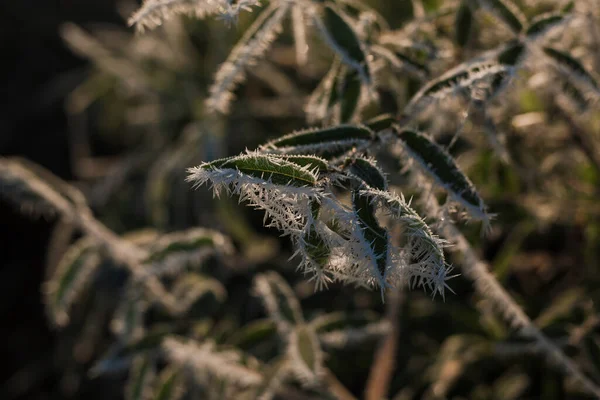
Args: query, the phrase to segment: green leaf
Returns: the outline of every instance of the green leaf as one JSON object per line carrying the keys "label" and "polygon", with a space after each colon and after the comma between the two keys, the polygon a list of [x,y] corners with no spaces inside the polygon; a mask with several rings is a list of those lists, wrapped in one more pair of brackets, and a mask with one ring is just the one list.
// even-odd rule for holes
{"label": "green leaf", "polygon": [[346,123],[351,122],[357,111],[361,94],[362,83],[355,71],[345,73],[338,86],[340,101],[340,123]]}
{"label": "green leaf", "polygon": [[466,175],[460,169],[455,162],[451,155],[446,152],[443,148],[432,141],[422,134],[412,130],[407,129],[397,132],[398,137],[409,156],[415,160],[423,170],[451,195],[453,199],[463,206],[468,213],[473,217],[487,222],[489,217],[485,214],[485,206],[483,201]]}
{"label": "green leaf", "polygon": [[364,142],[372,140],[374,135],[370,129],[361,125],[344,125],[337,125],[339,126],[317,129],[311,129],[292,133],[267,143],[264,147],[273,148],[281,148],[312,145],[326,145],[332,142],[337,142],[352,141],[356,143]]}
{"label": "green leaf", "polygon": [[136,358],[130,371],[129,378],[125,390],[125,400],[146,400],[150,395],[155,374],[155,368],[154,361],[151,357],[145,356],[141,356]]}
{"label": "green leaf", "polygon": [[544,47],[543,50],[545,54],[551,58],[558,64],[564,68],[568,71],[572,73],[577,77],[583,79],[591,84],[595,89],[599,89],[597,82],[581,63],[569,54],[565,52],[555,49],[551,47]]}
{"label": "green leaf", "polygon": [[515,33],[520,33],[523,29],[525,18],[517,6],[513,4],[510,0],[480,0],[483,6],[487,8],[502,21]]}
{"label": "green leaf", "polygon": [[234,169],[246,175],[268,181],[278,185],[302,187],[309,186],[316,186],[317,181],[317,177],[315,173],[292,162],[283,160],[280,158],[269,155],[264,155],[253,153],[214,161],[200,165],[198,168],[207,170],[224,169]]}
{"label": "green leaf", "polygon": [[372,273],[381,289],[382,297],[386,285],[385,280],[387,275],[388,257],[388,245],[389,239],[387,231],[379,225],[375,215],[375,209],[370,196],[360,193],[358,189],[352,190],[352,200],[353,208],[357,215],[362,234],[366,242],[370,248],[370,256],[375,263]]}
{"label": "green leaf", "polygon": [[255,288],[257,293],[265,305],[270,317],[276,323],[280,333],[286,333],[294,325],[302,324],[304,320],[299,302],[296,296],[291,288],[281,276],[275,272],[271,271],[257,276],[255,280]]}
{"label": "green leaf", "polygon": [[307,155],[274,155],[274,157],[278,157],[303,167],[307,167],[311,170],[317,169],[319,173],[325,173],[330,171],[329,165],[327,160],[319,157]]}
{"label": "green leaf", "polygon": [[353,175],[361,180],[370,187],[381,190],[387,190],[387,181],[383,173],[375,163],[373,160],[358,157],[356,158],[348,159],[345,163],[345,169]]}
{"label": "green leaf", "polygon": [[360,327],[376,321],[381,318],[377,313],[370,311],[350,312],[339,312],[334,312],[321,315],[313,319],[310,323],[311,327],[319,334],[335,331],[347,328]]}
{"label": "green leaf", "polygon": [[546,13],[537,16],[532,20],[526,30],[526,36],[530,38],[536,36],[543,35],[550,29],[564,21],[566,17],[565,14],[559,13]]}
{"label": "green leaf", "polygon": [[473,14],[469,4],[468,0],[462,0],[460,5],[457,11],[455,22],[456,39],[459,46],[464,47],[468,42],[471,36],[472,29],[473,23]]}
{"label": "green leaf", "polygon": [[314,387],[318,385],[324,372],[323,363],[323,354],[319,344],[317,336],[314,331],[309,326],[302,324],[295,327],[291,335],[287,351],[292,372],[306,387]]}
{"label": "green leaf", "polygon": [[32,213],[53,215],[57,213],[70,215],[73,209],[78,208],[83,212],[89,211],[82,193],[55,176],[44,168],[25,159],[15,158],[0,158],[0,196],[18,207],[22,211],[27,211]]}
{"label": "green leaf", "polygon": [[[358,188],[352,191],[352,202],[354,210],[359,218],[359,222],[364,238],[369,245],[371,249],[373,257],[376,263],[376,269],[374,274],[381,288],[383,297],[383,291],[387,274],[388,261],[388,234],[386,230],[380,226],[375,215],[375,209],[370,196],[360,193]],[[368,187],[381,190],[387,190],[387,182],[381,170],[377,167],[373,161],[363,158],[356,158],[345,161],[346,170],[366,184]]]}
{"label": "green leaf", "polygon": [[374,132],[380,132],[391,127],[397,120],[395,116],[391,114],[387,113],[386,114],[382,114],[378,116],[368,120],[363,124]]}
{"label": "green leaf", "polygon": [[101,262],[101,258],[99,255],[99,250],[91,238],[83,238],[74,243],[62,257],[49,281],[44,284],[45,288],[45,293],[46,309],[52,322],[58,326],[63,326],[69,323],[69,318],[68,311],[84,288],[90,283]]}
{"label": "green leaf", "polygon": [[[194,312],[197,303],[203,304],[199,311],[203,313],[207,312],[209,308],[213,310],[225,301],[227,297],[227,293],[225,288],[218,280],[195,273],[188,273],[178,277],[173,286],[172,293],[176,300],[175,309],[169,310],[172,315],[181,315],[189,312],[191,314],[197,317]],[[207,306],[209,301],[211,302],[211,307]]]}
{"label": "green leaf", "polygon": [[521,41],[517,40],[513,40],[503,47],[497,57],[498,62],[501,64],[513,66],[517,64],[523,54],[525,50],[525,46]]}
{"label": "green leaf", "polygon": [[143,263],[159,263],[165,261],[170,257],[174,257],[188,254],[192,255],[202,251],[207,255],[215,253],[223,255],[230,255],[233,251],[233,246],[229,239],[219,232],[202,228],[194,228],[186,230],[163,235],[156,241],[150,245],[149,255]]}
{"label": "green leaf", "polygon": [[181,374],[179,369],[171,366],[164,368],[161,372],[156,383],[154,392],[152,396],[152,400],[178,400],[183,395],[182,380]]}
{"label": "green leaf", "polygon": [[261,319],[250,322],[238,329],[236,331],[227,341],[227,343],[244,350],[251,348],[262,342],[271,340],[276,333],[276,327],[274,323],[271,319]]}
{"label": "green leaf", "polygon": [[483,80],[494,80],[504,76],[512,69],[508,66],[487,61],[485,62],[462,64],[450,70],[438,78],[431,81],[421,88],[412,98],[402,112],[402,117],[399,122],[404,125],[410,120],[416,117],[421,109],[423,103],[428,104],[427,101],[434,99],[444,99],[458,89],[468,88],[476,82]]}
{"label": "green leaf", "polygon": [[332,4],[324,4],[322,15],[322,22],[317,22],[327,42],[330,46],[340,57],[342,61],[350,67],[356,70],[365,84],[371,84],[371,77],[364,50],[358,37],[351,25],[347,16],[339,9]]}

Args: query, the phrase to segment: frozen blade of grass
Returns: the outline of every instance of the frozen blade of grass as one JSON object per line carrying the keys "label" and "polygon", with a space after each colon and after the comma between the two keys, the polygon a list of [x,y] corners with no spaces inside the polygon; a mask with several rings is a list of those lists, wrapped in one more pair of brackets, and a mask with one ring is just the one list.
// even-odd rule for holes
{"label": "frozen blade of grass", "polygon": [[323,355],[316,333],[307,325],[302,324],[296,326],[291,333],[287,349],[287,354],[289,358],[291,371],[301,382],[305,387],[314,387],[318,386],[322,379],[324,373],[323,360]]}
{"label": "frozen blade of grass", "polygon": [[452,197],[452,199],[458,203],[475,219],[482,220],[485,224],[489,224],[489,217],[486,212],[484,203],[467,176],[463,173],[455,162],[452,156],[446,152],[443,148],[432,141],[422,134],[412,130],[405,129],[397,132],[397,136],[403,148],[409,157],[416,161],[420,168],[436,182],[439,186],[444,188]]}
{"label": "frozen blade of grass", "polygon": [[255,289],[256,293],[261,299],[265,306],[270,317],[276,324],[280,333],[285,334],[289,333],[293,326],[305,323],[299,301],[291,288],[280,275],[274,272],[268,272],[258,275],[255,279]]}
{"label": "frozen blade of grass", "polygon": [[262,12],[232,50],[227,59],[220,67],[215,76],[215,80],[209,90],[210,95],[206,102],[207,107],[211,110],[222,113],[227,113],[234,96],[233,91],[237,85],[245,79],[245,69],[250,66],[266,53],[282,30],[282,22],[290,7],[289,1],[270,5],[267,9]]}
{"label": "frozen blade of grass", "polygon": [[44,285],[44,292],[46,309],[51,321],[58,326],[65,326],[69,321],[69,317],[68,313],[69,309],[74,303],[85,288],[92,280],[97,269],[102,261],[99,255],[99,250],[92,239],[87,238],[83,238],[74,243],[63,256],[58,265],[52,277]]}

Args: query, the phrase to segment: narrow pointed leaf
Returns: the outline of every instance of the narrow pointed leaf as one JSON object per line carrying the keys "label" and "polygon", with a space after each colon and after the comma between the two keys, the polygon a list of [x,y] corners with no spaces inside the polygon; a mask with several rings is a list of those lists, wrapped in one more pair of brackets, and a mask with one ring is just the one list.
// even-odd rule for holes
{"label": "narrow pointed leaf", "polygon": [[525,51],[525,45],[521,41],[515,40],[516,41],[509,42],[500,52],[497,57],[498,62],[501,64],[513,66],[516,65],[521,58]]}
{"label": "narrow pointed leaf", "polygon": [[599,88],[598,84],[592,76],[579,61],[569,54],[565,52],[555,49],[551,47],[544,47],[543,49],[544,53],[555,61],[559,65],[577,77],[586,81],[590,84],[596,89]]}
{"label": "narrow pointed leaf", "polygon": [[520,10],[509,0],[480,0],[483,6],[489,10],[509,27],[515,33],[520,33],[523,29],[525,18]]}
{"label": "narrow pointed leaf", "polygon": [[226,300],[227,296],[226,290],[220,282],[214,279],[194,273],[188,273],[177,278],[172,289],[172,293],[175,299],[174,307],[168,311],[173,315],[181,315],[191,310],[197,304],[201,302],[204,306],[202,311],[207,312],[208,300],[213,304],[212,309],[221,304]]}
{"label": "narrow pointed leaf", "polygon": [[373,160],[362,158],[354,158],[346,161],[345,165],[346,170],[361,180],[370,187],[381,190],[387,190],[387,181],[383,173],[375,163]]}
{"label": "narrow pointed leaf", "polygon": [[349,72],[345,74],[338,89],[340,93],[339,95],[340,99],[340,116],[339,123],[346,123],[351,122],[358,109],[361,93],[362,83],[356,73]]}
{"label": "narrow pointed leaf", "polygon": [[220,232],[202,228],[195,228],[187,230],[168,234],[162,236],[150,246],[149,250],[150,256],[144,261],[148,263],[165,261],[168,257],[184,254],[196,253],[203,249],[210,253],[215,253],[223,255],[230,255],[233,250],[233,246],[230,240]]}
{"label": "narrow pointed leaf", "polygon": [[266,146],[273,148],[281,148],[305,145],[313,145],[326,144],[330,142],[338,142],[347,140],[368,141],[373,138],[373,132],[365,126],[359,125],[341,125],[333,127],[318,129],[311,129],[303,131],[295,132],[269,142]]}
{"label": "narrow pointed leaf", "polygon": [[526,30],[526,36],[530,38],[542,35],[552,28],[560,24],[565,21],[567,15],[560,13],[547,13],[535,17],[528,26]]}
{"label": "narrow pointed leaf", "polygon": [[299,187],[310,186],[316,186],[317,180],[316,174],[307,168],[286,160],[268,155],[249,154],[218,160],[200,165],[195,169],[208,170],[217,170],[232,169],[240,172],[246,175],[266,181],[270,181],[274,184],[287,186],[288,185]]}
{"label": "narrow pointed leaf", "polygon": [[487,221],[488,217],[485,212],[485,206],[483,201],[466,175],[460,169],[450,154],[447,153],[443,148],[432,141],[422,134],[415,131],[406,129],[397,133],[402,145],[409,156],[415,160],[421,168],[451,195],[453,199],[463,206],[468,213],[474,218]]}
{"label": "narrow pointed leaf", "polygon": [[473,21],[473,14],[467,0],[462,0],[460,5],[457,11],[455,22],[456,40],[459,46],[464,47],[468,42],[471,36]]}
{"label": "narrow pointed leaf", "polygon": [[344,329],[364,326],[370,323],[375,322],[381,318],[377,313],[370,311],[363,311],[351,313],[339,311],[341,312],[334,312],[321,315],[313,319],[310,324],[317,334],[320,334]]}
{"label": "narrow pointed leaf", "polygon": [[285,332],[295,325],[302,324],[304,320],[299,302],[296,296],[291,288],[280,275],[274,272],[269,272],[258,275],[255,280],[255,290],[265,305],[271,319],[277,324],[278,328],[281,332]]}
{"label": "narrow pointed leaf", "polygon": [[290,362],[291,371],[306,387],[313,387],[318,385],[324,372],[323,363],[323,354],[319,344],[318,339],[315,333],[309,326],[303,324],[295,327],[291,335],[288,346],[287,352]]}
{"label": "narrow pointed leaf", "polygon": [[356,33],[352,27],[348,17],[339,9],[332,4],[325,4],[322,11],[322,20],[317,20],[317,24],[326,41],[330,46],[340,57],[343,62],[358,72],[363,82],[367,85],[371,83],[371,77],[364,50]]}
{"label": "narrow pointed leaf", "polygon": [[45,291],[46,307],[49,316],[53,323],[59,326],[65,326],[69,321],[68,313],[69,309],[77,299],[77,297],[93,278],[94,274],[101,262],[101,258],[98,254],[99,250],[92,239],[88,238],[83,238],[73,244],[63,256],[56,268],[54,274],[45,285]]}
{"label": "narrow pointed leaf", "polygon": [[365,121],[364,124],[366,126],[374,132],[380,132],[391,127],[397,120],[395,116],[391,114],[386,113]]}

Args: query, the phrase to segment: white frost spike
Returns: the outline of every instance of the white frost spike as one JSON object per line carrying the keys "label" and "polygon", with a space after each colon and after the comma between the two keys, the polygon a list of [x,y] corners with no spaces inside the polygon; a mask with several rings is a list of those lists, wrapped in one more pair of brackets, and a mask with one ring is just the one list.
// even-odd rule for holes
{"label": "white frost spike", "polygon": [[282,21],[290,7],[288,1],[281,4],[272,5],[260,14],[257,19],[230,53],[227,59],[216,73],[215,80],[210,89],[210,97],[206,100],[206,104],[209,109],[223,113],[227,113],[233,97],[233,91],[238,83],[242,82],[245,78],[245,68],[253,64],[265,53],[281,31]]}

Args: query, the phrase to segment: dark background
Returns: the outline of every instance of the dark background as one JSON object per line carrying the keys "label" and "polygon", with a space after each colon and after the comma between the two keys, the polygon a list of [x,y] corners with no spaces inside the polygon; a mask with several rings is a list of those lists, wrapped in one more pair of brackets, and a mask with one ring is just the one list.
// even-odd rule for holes
{"label": "dark background", "polygon": [[[69,160],[68,138],[68,122],[64,109],[64,100],[67,94],[81,79],[85,62],[72,54],[64,45],[58,33],[60,24],[71,21],[84,26],[100,22],[124,23],[117,13],[114,0],[0,0],[0,7],[0,136],[0,156],[22,156],[41,164],[59,176],[68,179],[72,176]],[[38,399],[59,398],[52,350],[56,343],[55,334],[47,324],[41,301],[40,289],[44,276],[46,246],[54,221],[50,219],[33,219],[21,214],[7,203],[0,201],[0,399]]]}

